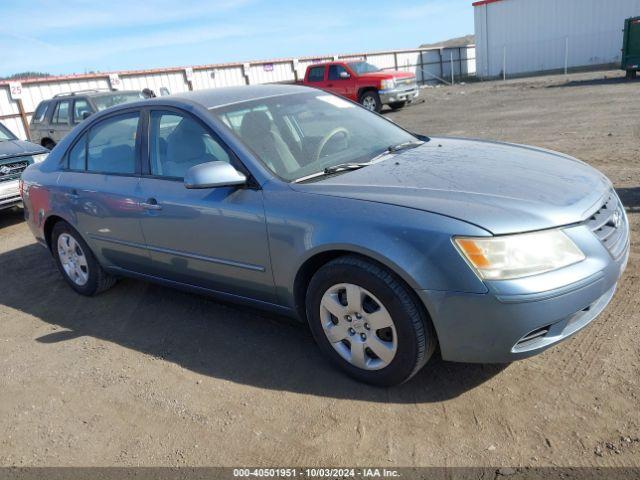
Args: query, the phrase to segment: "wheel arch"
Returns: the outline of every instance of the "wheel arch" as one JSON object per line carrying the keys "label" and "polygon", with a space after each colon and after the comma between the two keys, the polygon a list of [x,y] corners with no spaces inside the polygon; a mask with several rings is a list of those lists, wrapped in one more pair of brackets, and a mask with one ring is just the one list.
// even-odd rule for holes
{"label": "wheel arch", "polygon": [[391,272],[401,281],[423,310],[428,317],[431,317],[426,307],[419,297],[416,292],[419,288],[417,282],[406,272],[395,263],[389,259],[374,252],[364,251],[354,248],[337,247],[335,248],[327,248],[320,251],[315,251],[306,258],[297,269],[293,284],[293,298],[295,311],[300,319],[305,322],[307,321],[306,310],[306,297],[307,289],[312,277],[318,270],[331,261],[344,256],[354,256],[375,264]]}
{"label": "wheel arch", "polygon": [[44,136],[46,137],[42,137],[40,143],[41,146],[45,146],[48,144],[53,144],[55,147],[56,143],[53,139],[52,139],[49,137]]}
{"label": "wheel arch", "polygon": [[55,224],[62,221],[70,225],[73,229],[77,231],[69,221],[61,216],[56,214],[52,214],[45,219],[43,226],[43,232],[45,241],[47,246],[50,251],[52,251],[52,235]]}
{"label": "wheel arch", "polygon": [[366,93],[371,91],[377,93],[377,89],[373,86],[366,86],[359,88],[357,96],[359,102],[361,100],[362,96]]}

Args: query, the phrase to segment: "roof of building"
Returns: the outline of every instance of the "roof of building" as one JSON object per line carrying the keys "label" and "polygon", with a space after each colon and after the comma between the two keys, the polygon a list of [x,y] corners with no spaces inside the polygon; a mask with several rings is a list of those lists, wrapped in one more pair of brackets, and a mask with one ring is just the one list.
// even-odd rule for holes
{"label": "roof of building", "polygon": [[481,6],[489,4],[498,2],[504,0],[479,0],[481,1],[477,1],[472,4],[475,7]]}

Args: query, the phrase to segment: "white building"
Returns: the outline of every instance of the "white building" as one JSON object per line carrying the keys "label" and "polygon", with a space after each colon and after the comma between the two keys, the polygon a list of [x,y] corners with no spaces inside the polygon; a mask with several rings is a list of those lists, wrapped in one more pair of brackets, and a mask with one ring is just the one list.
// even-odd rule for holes
{"label": "white building", "polygon": [[483,0],[474,2],[476,46],[476,65],[478,77],[500,77],[505,71],[507,76],[520,75],[549,71],[561,71],[565,68],[594,68],[610,65],[619,65],[621,60],[622,34],[625,18],[640,15],[640,0]]}

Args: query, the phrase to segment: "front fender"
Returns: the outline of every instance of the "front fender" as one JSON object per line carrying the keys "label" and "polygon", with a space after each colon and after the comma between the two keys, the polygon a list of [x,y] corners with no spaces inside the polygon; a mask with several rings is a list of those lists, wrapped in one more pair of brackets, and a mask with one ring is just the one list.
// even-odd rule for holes
{"label": "front fender", "polygon": [[480,228],[455,219],[423,211],[379,203],[283,190],[277,191],[265,191],[265,205],[275,286],[279,301],[285,306],[295,307],[294,283],[298,272],[306,262],[318,255],[336,251],[356,253],[371,258],[384,265],[401,277],[410,286],[417,291],[422,289],[474,293],[485,293],[487,289],[483,283],[468,266],[454,247],[450,239],[455,235],[485,236],[489,233]]}

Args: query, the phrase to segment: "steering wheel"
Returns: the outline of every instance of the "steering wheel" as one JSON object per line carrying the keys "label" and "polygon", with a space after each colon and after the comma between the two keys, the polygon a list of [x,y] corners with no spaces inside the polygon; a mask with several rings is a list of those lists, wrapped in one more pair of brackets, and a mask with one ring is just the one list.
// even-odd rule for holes
{"label": "steering wheel", "polygon": [[333,137],[339,134],[343,134],[347,142],[349,142],[351,136],[349,132],[346,128],[342,127],[337,127],[326,134],[321,140],[318,145],[315,156],[314,161],[318,161],[321,158],[323,151]]}

